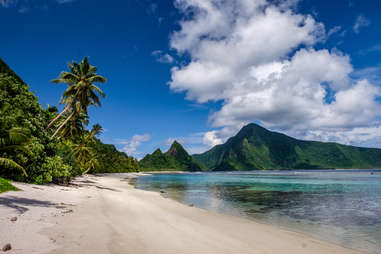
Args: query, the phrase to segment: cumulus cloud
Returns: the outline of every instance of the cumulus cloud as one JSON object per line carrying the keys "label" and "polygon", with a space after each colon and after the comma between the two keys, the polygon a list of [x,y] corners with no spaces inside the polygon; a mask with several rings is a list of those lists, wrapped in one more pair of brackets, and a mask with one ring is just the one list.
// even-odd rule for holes
{"label": "cumulus cloud", "polygon": [[[316,44],[324,42],[328,36],[340,30],[338,26],[326,34],[324,24],[317,21],[310,15],[297,13],[295,8],[296,1],[237,0],[227,1],[217,0],[177,0],[175,6],[187,16],[180,22],[180,29],[172,33],[170,46],[180,54],[190,55],[190,62],[172,68],[169,86],[173,91],[184,92],[188,100],[193,100],[199,103],[222,101],[220,110],[210,115],[211,125],[217,129],[204,133],[203,144],[210,146],[224,142],[226,138],[234,134],[245,124],[256,121],[268,128],[279,130],[300,138],[310,138],[320,140],[333,140],[348,143],[357,142],[355,128],[371,133],[379,123],[381,108],[376,99],[381,95],[380,88],[366,80],[352,78],[353,69],[349,56],[337,50],[313,49]],[[364,18],[360,18],[356,30],[367,24]],[[345,133],[349,133],[348,139],[344,139]]]}
{"label": "cumulus cloud", "polygon": [[154,56],[158,62],[163,63],[165,63],[170,64],[174,62],[174,58],[170,55],[168,53],[164,53],[164,52],[160,50],[156,50],[152,52],[152,56]]}
{"label": "cumulus cloud", "polygon": [[148,134],[145,134],[141,135],[134,135],[131,139],[127,140],[122,140],[118,141],[118,143],[124,145],[122,149],[121,150],[127,154],[130,155],[138,156],[142,154],[142,153],[137,150],[142,143],[150,141],[152,137]]}
{"label": "cumulus cloud", "polygon": [[357,18],[353,27],[353,31],[356,33],[359,33],[361,28],[364,27],[366,27],[370,25],[371,23],[371,21],[367,18],[362,15],[359,15]]}

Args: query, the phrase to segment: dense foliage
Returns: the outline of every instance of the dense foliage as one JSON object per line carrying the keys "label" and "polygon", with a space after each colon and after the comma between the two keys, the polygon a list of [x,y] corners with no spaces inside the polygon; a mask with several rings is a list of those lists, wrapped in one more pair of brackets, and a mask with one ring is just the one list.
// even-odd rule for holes
{"label": "dense foliage", "polygon": [[201,165],[204,170],[237,170],[270,169],[319,169],[342,168],[381,168],[381,149],[363,148],[332,143],[327,143],[311,141],[304,141],[295,139],[280,133],[272,132],[255,124],[249,124],[241,129],[237,135],[231,138],[224,144],[216,146],[205,153],[193,156],[197,162]]}
{"label": "dense foliage", "polygon": [[[138,164],[135,159],[117,151],[113,145],[106,145],[93,135],[92,142],[85,145],[81,144],[85,137],[90,136],[92,132],[85,129],[86,124],[88,124],[88,115],[83,114],[84,106],[75,101],[75,105],[79,105],[80,111],[76,111],[69,120],[65,114],[51,125],[51,129],[46,130],[47,125],[57,116],[57,107],[50,107],[45,109],[39,104],[37,99],[26,84],[0,58],[0,176],[11,179],[36,183],[40,184],[50,182],[64,182],[72,177],[87,172],[126,172],[139,170]],[[82,151],[81,155],[88,155],[88,157],[81,157],[82,161],[76,156],[75,148],[81,145]],[[81,97],[81,102],[92,104]],[[56,138],[51,138],[54,132],[58,134]],[[20,140],[21,134],[28,137]],[[92,153],[85,153],[86,149]]]}
{"label": "dense foliage", "polygon": [[162,170],[178,170],[197,171],[201,169],[199,165],[195,161],[176,140],[171,146],[169,150],[165,154],[159,148],[153,153],[146,156],[140,162],[140,167],[144,170],[148,171],[153,170],[151,171]]}

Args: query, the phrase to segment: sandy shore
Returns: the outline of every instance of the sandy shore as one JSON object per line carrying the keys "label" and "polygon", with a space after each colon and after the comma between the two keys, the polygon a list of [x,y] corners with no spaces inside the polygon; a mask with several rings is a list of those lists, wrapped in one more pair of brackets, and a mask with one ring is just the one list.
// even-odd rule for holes
{"label": "sandy shore", "polygon": [[[23,191],[0,194],[0,248],[7,243],[11,243],[12,247],[11,253],[112,253],[155,254],[204,253],[208,254],[245,253],[293,254],[302,253],[314,254],[335,253],[361,253],[335,245],[314,239],[304,235],[243,219],[215,213],[184,205],[155,193],[135,189],[124,180],[126,174],[103,176],[88,176],[76,179],[75,183],[78,187],[44,186],[36,186],[24,184],[14,184]],[[11,221],[12,217],[17,217],[17,221]]]}

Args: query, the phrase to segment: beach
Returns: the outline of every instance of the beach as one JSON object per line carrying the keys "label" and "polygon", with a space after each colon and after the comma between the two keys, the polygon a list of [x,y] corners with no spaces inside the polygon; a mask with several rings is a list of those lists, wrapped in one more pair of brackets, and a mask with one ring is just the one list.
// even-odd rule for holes
{"label": "beach", "polygon": [[[72,186],[40,186],[16,183],[14,185],[24,191],[9,192],[0,194],[0,247],[8,243],[12,245],[11,253],[132,253],[136,254],[161,253],[220,253],[285,253],[307,253],[311,254],[336,253],[362,253],[273,226],[237,217],[216,213],[185,205],[154,192],[139,190],[128,184],[127,178],[139,177],[139,174],[112,174],[99,176],[85,176],[74,179]],[[15,216],[17,221],[11,221]]]}

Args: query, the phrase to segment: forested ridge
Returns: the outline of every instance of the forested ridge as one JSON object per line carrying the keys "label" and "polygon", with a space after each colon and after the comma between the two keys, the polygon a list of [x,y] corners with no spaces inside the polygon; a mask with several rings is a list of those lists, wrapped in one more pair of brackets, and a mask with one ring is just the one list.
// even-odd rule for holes
{"label": "forested ridge", "polygon": [[201,154],[193,155],[194,160],[205,170],[220,171],[250,170],[313,169],[369,169],[381,167],[381,149],[350,146],[331,142],[323,142],[299,140],[280,133],[270,131],[256,124],[248,124],[241,129],[236,135],[228,139],[226,143],[214,147],[208,151]]}

